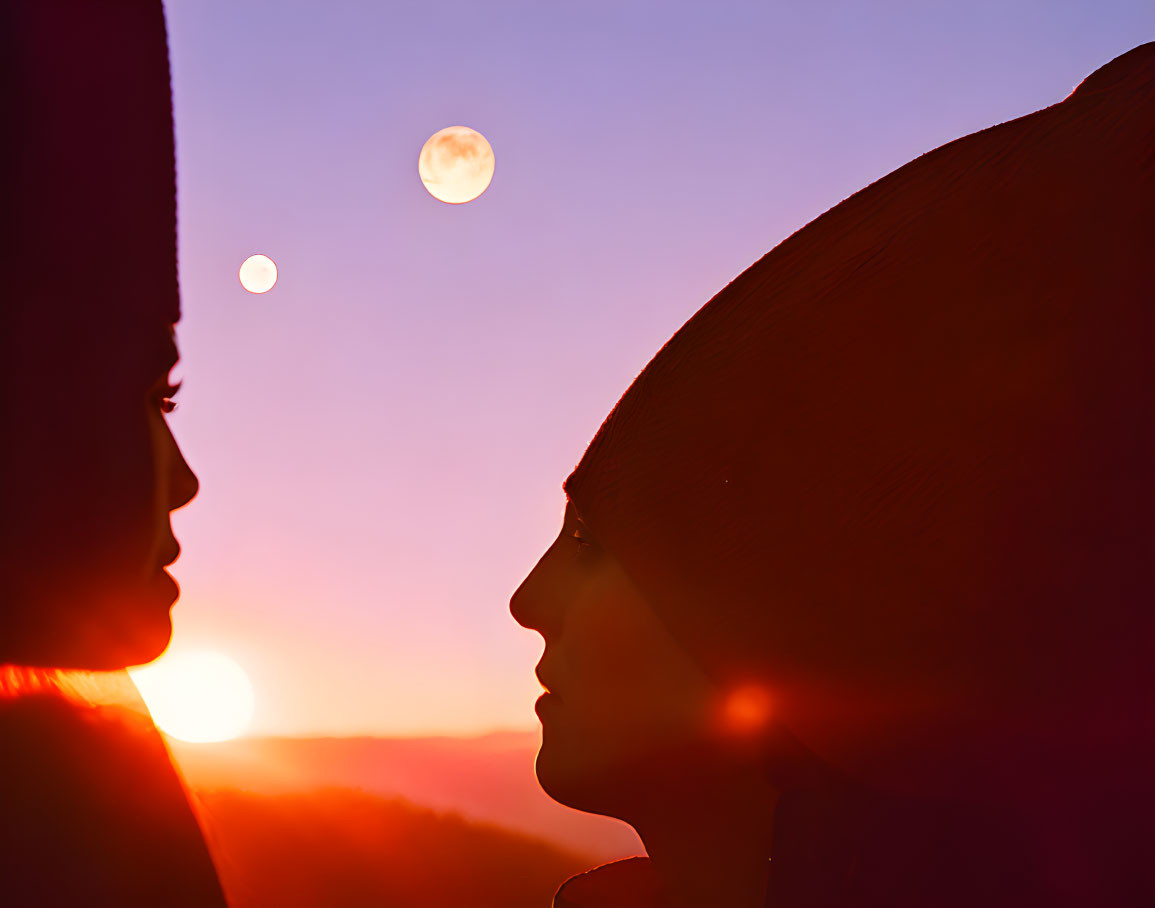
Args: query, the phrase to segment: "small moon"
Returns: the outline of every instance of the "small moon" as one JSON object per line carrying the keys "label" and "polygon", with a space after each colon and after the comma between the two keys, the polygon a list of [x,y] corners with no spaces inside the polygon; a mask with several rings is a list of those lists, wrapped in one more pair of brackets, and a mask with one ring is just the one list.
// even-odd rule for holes
{"label": "small moon", "polygon": [[469,127],[451,126],[434,133],[425,143],[419,155],[418,170],[424,186],[434,198],[449,204],[459,204],[471,201],[481,195],[488,187],[493,177],[495,162],[492,148],[484,136]]}
{"label": "small moon", "polygon": [[254,254],[245,259],[239,268],[238,275],[242,287],[249,292],[257,294],[264,293],[271,289],[276,283],[278,276],[277,266],[273,260],[264,254]]}

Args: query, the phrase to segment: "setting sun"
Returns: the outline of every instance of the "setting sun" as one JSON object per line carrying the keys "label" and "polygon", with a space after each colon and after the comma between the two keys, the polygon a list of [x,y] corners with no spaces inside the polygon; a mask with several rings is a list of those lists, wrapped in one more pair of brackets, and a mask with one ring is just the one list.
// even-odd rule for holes
{"label": "setting sun", "polygon": [[222,653],[212,651],[166,655],[155,662],[129,671],[158,727],[170,736],[192,743],[202,743],[227,740],[239,736],[248,726],[254,710],[254,693],[247,675],[235,661]]}

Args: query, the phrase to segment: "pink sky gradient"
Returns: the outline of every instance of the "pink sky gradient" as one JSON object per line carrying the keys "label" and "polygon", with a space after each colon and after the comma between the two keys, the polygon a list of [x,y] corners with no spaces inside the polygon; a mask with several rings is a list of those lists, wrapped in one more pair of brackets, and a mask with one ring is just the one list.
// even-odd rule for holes
{"label": "pink sky gradient", "polygon": [[[408,735],[535,727],[537,638],[508,615],[508,598],[558,531],[564,504],[560,486],[613,404],[657,349],[709,297],[782,239],[848,195],[927,150],[962,135],[1057,102],[1094,68],[1155,35],[1155,7],[1145,0],[979,0],[969,3],[439,3],[169,0],[177,136],[183,360],[176,374],[186,380],[171,424],[201,482],[201,495],[173,520],[185,552],[173,570],[184,591],[174,613],[175,649],[220,648],[248,670],[258,694],[254,733]],[[448,206],[429,197],[417,175],[417,154],[431,133],[457,123],[482,131],[494,148],[497,172],[486,194],[466,205]],[[280,281],[267,295],[248,295],[236,280],[240,262],[258,251],[276,260]]]}

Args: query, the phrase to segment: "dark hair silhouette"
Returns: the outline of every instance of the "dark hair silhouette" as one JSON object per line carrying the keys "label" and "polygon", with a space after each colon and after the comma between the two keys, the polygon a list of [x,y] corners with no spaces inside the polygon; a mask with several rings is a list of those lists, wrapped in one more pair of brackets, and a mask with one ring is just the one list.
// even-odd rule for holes
{"label": "dark hair silhouette", "polygon": [[178,555],[167,514],[194,496],[197,484],[164,423],[170,370],[177,357],[171,325],[180,317],[176,270],[173,132],[164,20],[160,0],[13,0],[0,9],[0,80],[7,129],[0,160],[4,192],[0,336],[0,663],[8,663],[0,683],[0,901],[6,905],[221,905],[223,898],[195,820],[157,732],[134,711],[99,705],[59,669],[119,669],[157,657],[169,641],[176,586],[162,569]]}
{"label": "dark hair silhouette", "polygon": [[[1153,823],[1155,448],[1155,44],[1147,44],[1102,67],[1060,104],[942,146],[855,194],[772,250],[701,309],[658,353],[614,408],[565,486],[576,520],[620,565],[678,643],[721,689],[761,689],[770,703],[760,745],[765,776],[776,790],[767,905],[1151,905]],[[558,904],[579,904],[577,885]]]}

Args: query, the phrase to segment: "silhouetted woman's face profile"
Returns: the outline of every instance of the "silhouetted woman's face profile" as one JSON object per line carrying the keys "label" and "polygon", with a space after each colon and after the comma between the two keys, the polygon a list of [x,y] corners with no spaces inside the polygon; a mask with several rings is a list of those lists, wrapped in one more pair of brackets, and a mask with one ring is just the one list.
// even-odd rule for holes
{"label": "silhouetted woman's face profile", "polygon": [[675,640],[614,556],[594,538],[571,504],[567,506],[561,532],[511,598],[510,609],[517,622],[542,634],[546,647],[536,673],[547,693],[537,702],[544,735],[537,763],[538,780],[552,797],[572,807],[627,818],[640,806],[634,802],[660,781],[657,768],[678,754],[710,759],[722,755],[713,745],[732,737],[720,692]]}
{"label": "silhouetted woman's face profile", "polygon": [[[50,392],[39,398],[36,385],[25,389],[20,450],[6,465],[5,486],[21,485],[24,494],[14,495],[16,508],[5,516],[7,550],[19,555],[8,564],[3,661],[105,669],[149,661],[165,649],[171,633],[170,610],[178,595],[177,585],[165,569],[180,553],[168,515],[195,496],[198,482],[184,459],[167,424],[166,414],[175,407],[169,372],[178,357],[170,326],[158,325],[154,335],[135,349],[105,351],[110,361],[95,371],[74,376],[75,395],[62,401]],[[68,374],[68,362],[59,371]]]}
{"label": "silhouetted woman's face profile", "polygon": [[96,518],[120,529],[104,540],[96,533],[89,546],[103,553],[103,564],[78,582],[88,585],[88,607],[80,624],[91,627],[94,636],[104,638],[104,649],[113,649],[119,640],[124,662],[150,661],[164,649],[171,633],[170,611],[180,591],[166,568],[178,558],[180,548],[171,527],[170,513],[192,500],[198,490],[198,481],[180,451],[166,418],[175,407],[176,388],[169,376],[178,356],[171,325],[166,336],[157,338],[157,360],[141,384],[108,390],[124,400],[108,399],[109,410],[120,411],[120,419],[109,419],[109,433],[101,442],[125,467],[106,471],[99,477],[106,487],[94,489],[94,497],[108,509]]}

